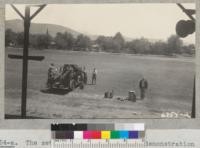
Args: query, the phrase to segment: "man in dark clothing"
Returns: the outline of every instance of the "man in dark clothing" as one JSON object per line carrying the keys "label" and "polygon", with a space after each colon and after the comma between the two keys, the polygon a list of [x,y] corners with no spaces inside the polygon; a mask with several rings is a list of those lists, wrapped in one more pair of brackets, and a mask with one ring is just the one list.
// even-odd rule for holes
{"label": "man in dark clothing", "polygon": [[57,71],[57,69],[53,63],[51,63],[48,70],[48,74],[47,87],[52,88],[52,85],[55,78],[55,74]]}
{"label": "man in dark clothing", "polygon": [[146,79],[144,78],[143,78],[139,81],[140,95],[141,99],[143,100],[145,97],[146,90],[148,89],[148,83]]}
{"label": "man in dark clothing", "polygon": [[83,71],[82,75],[84,83],[87,84],[87,74],[85,66],[83,67]]}

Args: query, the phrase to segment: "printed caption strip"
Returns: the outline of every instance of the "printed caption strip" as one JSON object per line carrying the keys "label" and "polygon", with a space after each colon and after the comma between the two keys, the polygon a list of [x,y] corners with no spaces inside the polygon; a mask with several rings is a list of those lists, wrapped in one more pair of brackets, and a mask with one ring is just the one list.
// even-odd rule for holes
{"label": "printed caption strip", "polygon": [[145,128],[144,124],[143,123],[139,123],[129,124],[131,123],[124,124],[121,123],[117,124],[52,124],[51,127],[51,134],[52,139],[51,140],[51,147],[54,148],[144,148]]}

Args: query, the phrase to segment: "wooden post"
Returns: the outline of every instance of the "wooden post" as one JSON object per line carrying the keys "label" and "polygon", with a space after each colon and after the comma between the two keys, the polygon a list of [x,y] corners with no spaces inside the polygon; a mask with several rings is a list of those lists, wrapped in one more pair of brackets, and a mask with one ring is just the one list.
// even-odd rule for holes
{"label": "wooden post", "polygon": [[[21,116],[22,118],[26,118],[26,114],[27,96],[27,88],[28,70],[28,60],[32,60],[41,61],[44,59],[44,56],[29,56],[28,52],[29,44],[29,33],[31,20],[47,5],[30,5],[25,7],[25,16],[23,16],[20,12],[15,6],[11,4],[11,6],[16,12],[24,21],[24,42],[23,55],[17,55],[9,54],[8,57],[12,59],[23,59],[23,63],[22,78],[22,88],[21,105]],[[39,8],[31,17],[30,14],[30,7],[32,6],[39,7]]]}
{"label": "wooden post", "polygon": [[28,69],[28,55],[29,41],[29,37],[30,21],[30,7],[28,6],[26,6],[25,10],[24,27],[24,40],[23,57],[23,64],[22,81],[22,91],[21,110],[21,114],[22,118],[26,118],[26,112],[27,96],[27,85]]}
{"label": "wooden post", "polygon": [[194,83],[193,90],[193,94],[192,107],[191,118],[195,118],[196,116],[196,99],[195,101],[196,96],[195,98],[196,93],[194,92],[196,92],[195,88],[196,90],[195,83],[195,76],[194,79]]}

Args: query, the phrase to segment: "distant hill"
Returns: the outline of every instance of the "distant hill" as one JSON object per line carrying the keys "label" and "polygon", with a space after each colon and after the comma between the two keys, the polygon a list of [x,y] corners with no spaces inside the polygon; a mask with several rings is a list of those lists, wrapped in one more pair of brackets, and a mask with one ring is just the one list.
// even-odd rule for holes
{"label": "distant hill", "polygon": [[[50,35],[54,37],[56,36],[57,32],[62,32],[62,33],[66,31],[70,33],[75,37],[79,35],[80,34],[82,33],[79,32],[74,30],[63,26],[51,24],[45,24],[35,23],[31,23],[31,27],[30,30],[31,34],[45,34],[48,28],[48,30]],[[24,31],[23,22],[24,21],[16,19],[14,20],[7,20],[5,24],[6,28],[7,29],[11,29],[15,32],[22,32]]]}
{"label": "distant hill", "polygon": [[[64,33],[65,31],[70,33],[75,37],[76,37],[80,34],[84,34],[90,37],[91,40],[96,40],[98,37],[98,35],[87,33],[82,33],[74,30],[70,28],[59,25],[51,24],[34,23],[31,23],[30,32],[32,34],[45,34],[48,28],[48,30],[49,34],[53,37],[55,37],[58,31],[59,32]],[[23,21],[18,19],[13,19],[15,20],[7,20],[5,23],[6,30],[7,29],[11,29],[15,32],[23,32],[24,30]],[[127,41],[131,41],[133,39],[125,36],[124,35],[124,39]]]}

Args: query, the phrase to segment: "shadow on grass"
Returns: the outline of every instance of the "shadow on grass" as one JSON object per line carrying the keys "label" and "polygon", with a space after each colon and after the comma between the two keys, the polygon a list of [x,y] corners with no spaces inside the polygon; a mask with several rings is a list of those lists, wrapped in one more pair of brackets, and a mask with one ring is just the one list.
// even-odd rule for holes
{"label": "shadow on grass", "polygon": [[70,92],[72,91],[68,89],[41,89],[43,90],[39,90],[43,93],[53,94],[60,95],[65,95],[69,93]]}
{"label": "shadow on grass", "polygon": [[97,85],[95,84],[89,83],[86,85]]}
{"label": "shadow on grass", "polygon": [[27,116],[24,118],[23,118],[19,115],[13,115],[5,114],[5,119],[47,119],[49,118],[44,118],[31,116]]}

